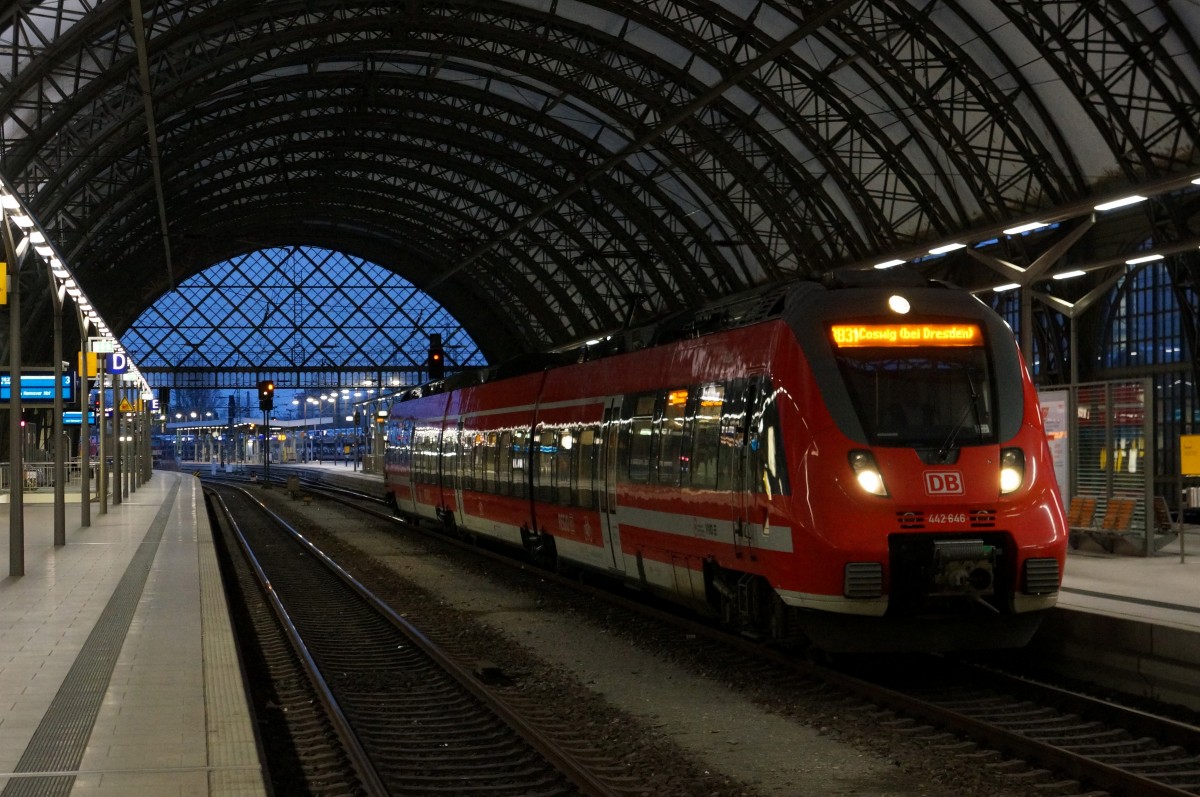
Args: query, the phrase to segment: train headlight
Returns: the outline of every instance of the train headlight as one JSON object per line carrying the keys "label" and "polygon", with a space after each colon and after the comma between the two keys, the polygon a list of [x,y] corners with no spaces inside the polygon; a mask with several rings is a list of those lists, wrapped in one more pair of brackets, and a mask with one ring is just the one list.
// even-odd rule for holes
{"label": "train headlight", "polygon": [[1025,465],[1025,458],[1023,452],[1020,448],[1005,448],[1000,451],[1000,494],[1012,493],[1022,485],[1024,479]]}
{"label": "train headlight", "polygon": [[887,491],[882,476],[871,452],[860,450],[854,450],[849,453],[849,462],[860,486],[869,493],[880,496],[887,496]]}

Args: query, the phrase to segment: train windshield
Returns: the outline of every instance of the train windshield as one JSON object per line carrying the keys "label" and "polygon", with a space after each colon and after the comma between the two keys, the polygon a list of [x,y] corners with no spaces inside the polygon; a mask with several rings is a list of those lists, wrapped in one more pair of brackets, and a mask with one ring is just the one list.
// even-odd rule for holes
{"label": "train windshield", "polygon": [[996,442],[996,424],[993,415],[993,389],[986,348],[977,327],[966,325],[974,331],[955,342],[936,341],[903,345],[861,337],[853,341],[839,340],[838,326],[833,329],[834,354],[865,432],[874,445],[947,449]]}

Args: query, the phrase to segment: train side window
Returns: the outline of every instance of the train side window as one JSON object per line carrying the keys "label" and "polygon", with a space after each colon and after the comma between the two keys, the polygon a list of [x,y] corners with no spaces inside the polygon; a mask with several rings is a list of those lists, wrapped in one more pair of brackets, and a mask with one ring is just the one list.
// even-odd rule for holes
{"label": "train side window", "polygon": [[416,470],[418,477],[417,481],[424,484],[429,482],[433,444],[436,440],[431,429],[427,427],[423,427],[418,430],[418,450],[419,458],[416,464]]}
{"label": "train side window", "polygon": [[434,474],[434,483],[440,483],[450,487],[454,486],[458,460],[457,456],[459,435],[457,427],[446,427],[442,432],[437,453],[437,467]]}
{"label": "train side window", "polygon": [[573,461],[576,455],[576,433],[569,428],[560,430],[557,435],[554,471],[554,481],[557,503],[570,506],[572,497],[572,486]]}
{"label": "train side window", "polygon": [[628,436],[622,461],[625,466],[628,481],[634,483],[646,483],[650,482],[653,448],[654,412],[657,394],[645,394],[626,398],[626,404],[628,423]]}
{"label": "train side window", "polygon": [[756,406],[750,420],[749,440],[750,444],[752,488],[755,492],[769,496],[786,495],[790,492],[778,404],[779,392],[773,389],[769,379],[764,379],[756,400]]}
{"label": "train side window", "polygon": [[416,422],[410,420],[405,423],[406,437],[404,463],[407,467],[412,479],[415,467],[416,451]]}
{"label": "train side window", "polygon": [[738,469],[741,463],[740,456],[745,437],[746,427],[746,394],[748,386],[748,379],[733,380],[726,386],[722,405],[718,443],[717,476],[717,490],[733,491],[739,486]]}
{"label": "train side window", "polygon": [[407,469],[411,479],[413,463],[413,451],[415,435],[415,425],[413,421],[405,421],[401,428],[399,444],[402,446],[399,462],[401,466]]}
{"label": "train side window", "polygon": [[689,464],[691,487],[699,489],[715,489],[717,485],[717,463],[720,444],[721,418],[725,394],[725,385],[716,383],[712,383],[700,386],[696,399],[692,427],[692,444]]}
{"label": "train side window", "polygon": [[478,492],[487,492],[487,432],[471,429],[462,431],[463,446],[466,451],[466,460],[463,471],[463,486]]}
{"label": "train side window", "polygon": [[389,462],[400,469],[410,469],[412,460],[412,423],[408,421],[399,421],[389,424],[389,439],[388,452]]}
{"label": "train side window", "polygon": [[441,430],[437,427],[428,427],[424,449],[424,481],[428,484],[436,484],[438,479],[441,435]]}
{"label": "train side window", "polygon": [[576,471],[574,478],[576,489],[576,506],[589,509],[595,507],[594,490],[594,481],[596,477],[597,445],[599,438],[598,430],[594,427],[579,429],[576,444],[576,453],[575,457]]}
{"label": "train side window", "polygon": [[476,490],[476,455],[478,451],[477,431],[464,428],[461,433],[462,480],[461,485],[463,490]]}
{"label": "train side window", "polygon": [[528,460],[527,433],[522,430],[513,430],[510,446],[503,455],[509,458],[511,462],[511,495],[525,499],[528,495]]}
{"label": "train side window", "polygon": [[495,459],[497,471],[496,493],[502,495],[511,495],[512,491],[512,433],[509,429],[499,433],[495,454]]}
{"label": "train side window", "polygon": [[479,489],[484,493],[495,493],[495,481],[493,467],[496,436],[495,431],[479,434],[480,444],[477,448],[476,469]]}
{"label": "train side window", "polygon": [[536,443],[534,447],[535,457],[535,499],[544,502],[554,502],[555,498],[553,489],[554,461],[556,450],[555,432],[543,427],[540,433],[536,433]]}
{"label": "train side window", "polygon": [[659,425],[657,440],[657,482],[662,485],[679,487],[681,475],[684,470],[682,466],[683,442],[688,395],[688,389],[676,389],[667,392]]}
{"label": "train side window", "polygon": [[418,484],[421,480],[421,475],[423,468],[423,461],[424,457],[422,449],[423,441],[423,434],[421,428],[414,425],[412,431],[411,442],[410,465],[410,470],[413,482]]}
{"label": "train side window", "polygon": [[414,430],[413,457],[412,470],[414,483],[424,483],[425,458],[425,434],[422,426]]}

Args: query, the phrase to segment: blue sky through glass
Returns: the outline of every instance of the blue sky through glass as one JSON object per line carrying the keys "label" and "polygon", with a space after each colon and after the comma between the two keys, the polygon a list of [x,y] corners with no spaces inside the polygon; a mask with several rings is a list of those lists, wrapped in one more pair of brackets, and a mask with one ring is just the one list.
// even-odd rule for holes
{"label": "blue sky through glass", "polygon": [[[475,342],[438,302],[403,278],[376,264],[339,252],[313,247],[279,247],[252,252],[213,266],[187,280],[146,309],[121,339],[141,369],[210,369],[215,374],[239,368],[266,371],[300,371],[330,366],[367,372],[392,368],[423,370],[426,361],[430,334],[441,334],[449,369],[487,365]],[[209,387],[172,391],[170,411],[209,413],[224,421],[233,395],[238,420],[259,414],[253,389],[221,390]],[[277,394],[275,418],[288,418],[305,408],[291,403],[302,391],[280,390]],[[318,399],[322,390],[309,390]]]}
{"label": "blue sky through glass", "polygon": [[426,359],[429,333],[441,334],[450,367],[486,365],[474,341],[436,301],[401,277],[373,263],[341,253],[310,247],[263,249],[217,264],[184,282],[145,311],[121,339],[143,369],[182,367],[219,369],[235,367],[274,369],[328,366],[351,367],[421,367]]}

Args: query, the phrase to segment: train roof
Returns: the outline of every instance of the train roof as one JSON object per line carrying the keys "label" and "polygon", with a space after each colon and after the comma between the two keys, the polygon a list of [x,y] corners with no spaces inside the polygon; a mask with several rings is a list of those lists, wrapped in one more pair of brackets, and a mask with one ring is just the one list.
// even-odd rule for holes
{"label": "train roof", "polygon": [[700,308],[693,308],[662,317],[649,324],[613,331],[586,342],[577,342],[551,350],[525,354],[494,366],[460,372],[450,377],[406,390],[400,397],[402,401],[566,365],[634,351],[738,328],[782,316],[788,296],[798,290],[812,290],[815,286],[829,290],[884,288],[956,288],[948,283],[928,279],[913,270],[901,267],[884,270],[832,272],[819,279],[805,279],[762,286],[718,301]]}

